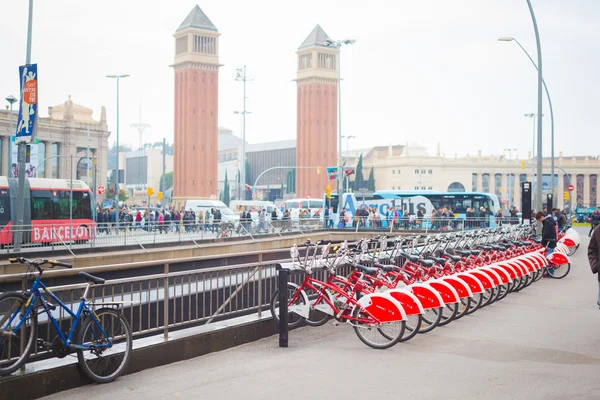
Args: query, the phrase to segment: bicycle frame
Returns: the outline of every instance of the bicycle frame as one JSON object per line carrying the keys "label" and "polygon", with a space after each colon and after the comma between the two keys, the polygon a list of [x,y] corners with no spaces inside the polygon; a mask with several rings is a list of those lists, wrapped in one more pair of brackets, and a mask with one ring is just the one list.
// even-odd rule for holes
{"label": "bicycle frame", "polygon": [[[105,347],[111,347],[112,343],[110,339],[99,322],[98,318],[94,312],[86,303],[86,298],[85,294],[81,298],[77,312],[73,313],[70,308],[66,305],[53,293],[48,289],[37,276],[32,286],[28,293],[30,294],[29,298],[25,305],[26,310],[18,324],[13,330],[15,334],[19,331],[27,317],[30,315],[38,299],[48,316],[55,330],[66,348],[85,350],[92,348]],[[78,326],[82,313],[85,315],[92,315],[95,323],[106,340],[107,344],[95,345],[92,346],[80,344],[72,344],[72,340]],[[57,321],[54,317],[44,297],[40,291],[40,288],[74,319],[67,336],[64,335]],[[19,313],[20,309],[19,307],[9,319],[7,326],[9,326]]]}

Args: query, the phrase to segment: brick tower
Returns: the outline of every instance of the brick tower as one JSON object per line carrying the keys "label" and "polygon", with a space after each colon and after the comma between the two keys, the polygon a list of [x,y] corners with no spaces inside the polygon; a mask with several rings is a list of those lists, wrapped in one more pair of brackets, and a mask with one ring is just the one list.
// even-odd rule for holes
{"label": "brick tower", "polygon": [[316,169],[296,169],[296,196],[301,197],[308,195],[314,198],[322,198],[327,185],[331,182],[334,188],[337,181],[330,181],[325,168],[337,165],[337,63],[338,49],[328,47],[323,44],[329,37],[318,24],[298,49],[297,94],[297,128],[296,161],[297,166],[322,167],[319,175]]}
{"label": "brick tower", "polygon": [[218,110],[218,70],[219,32],[197,4],[174,34],[175,42],[175,57],[173,67],[175,72],[174,131],[174,176],[173,187],[174,203],[176,207],[181,207],[186,199],[210,198],[217,195]]}

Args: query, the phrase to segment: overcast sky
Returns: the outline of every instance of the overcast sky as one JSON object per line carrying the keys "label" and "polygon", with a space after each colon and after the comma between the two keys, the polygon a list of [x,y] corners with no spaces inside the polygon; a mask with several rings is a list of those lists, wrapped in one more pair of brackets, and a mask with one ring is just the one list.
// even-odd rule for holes
{"label": "overcast sky", "polygon": [[[532,120],[523,116],[536,110],[537,83],[535,69],[515,43],[497,42],[497,36],[515,36],[536,60],[534,32],[525,0],[390,0],[250,1],[206,0],[198,4],[220,31],[219,114],[219,124],[240,133],[240,117],[232,112],[242,109],[242,83],[234,81],[236,68],[247,65],[249,76],[255,80],[248,84],[247,140],[251,143],[296,138],[296,50],[318,22],[333,39],[355,38],[356,44],[342,49],[342,102],[344,134],[357,136],[349,142],[351,148],[419,142],[434,153],[438,141],[445,156],[484,153],[500,154],[503,148],[519,148],[519,155],[526,156],[532,145]],[[35,0],[32,61],[38,63],[41,116],[47,116],[47,107],[64,102],[70,93],[74,102],[92,108],[98,120],[101,106],[106,105],[112,143],[115,130],[115,81],[105,78],[105,74],[122,73],[132,74],[121,83],[121,141],[137,145],[137,133],[129,126],[138,120],[140,98],[143,103],[143,120],[153,126],[146,132],[147,141],[173,140],[173,63],[174,49],[173,33],[195,5],[195,1],[128,1]],[[551,93],[555,110],[556,154],[597,155],[600,84],[600,0],[533,0],[541,35],[545,79]],[[12,95],[19,96],[18,66],[25,62],[28,1],[3,1],[0,13],[0,96]],[[545,103],[544,152],[549,155],[550,119]]]}

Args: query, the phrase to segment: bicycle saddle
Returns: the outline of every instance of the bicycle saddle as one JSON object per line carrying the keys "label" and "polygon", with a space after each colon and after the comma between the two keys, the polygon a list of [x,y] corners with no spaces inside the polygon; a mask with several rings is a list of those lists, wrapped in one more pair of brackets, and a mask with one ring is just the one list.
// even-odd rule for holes
{"label": "bicycle saddle", "polygon": [[400,255],[405,258],[411,261],[412,262],[418,262],[420,258],[417,256],[411,255],[407,253],[403,252],[401,252]]}
{"label": "bicycle saddle", "polygon": [[374,266],[381,269],[386,272],[390,272],[395,270],[396,267],[392,265],[386,265],[379,263],[374,263]]}
{"label": "bicycle saddle", "polygon": [[420,259],[419,262],[422,265],[426,267],[431,267],[433,266],[435,262],[432,260]]}
{"label": "bicycle saddle", "polygon": [[433,257],[429,257],[429,259],[434,261],[435,263],[439,264],[444,265],[446,261],[447,260],[443,258]]}
{"label": "bicycle saddle", "polygon": [[482,252],[479,250],[470,250],[470,254],[473,255],[478,255]]}
{"label": "bicycle saddle", "polygon": [[103,284],[105,283],[105,279],[94,276],[85,272],[81,272],[78,274],[84,277],[86,281],[96,284]]}
{"label": "bicycle saddle", "polygon": [[456,253],[463,256],[469,256],[471,255],[471,251],[469,250],[455,250],[455,254]]}
{"label": "bicycle saddle", "polygon": [[372,268],[360,265],[355,265],[355,268],[361,272],[362,272],[368,275],[376,275],[378,271],[376,268]]}
{"label": "bicycle saddle", "polygon": [[453,255],[448,253],[447,253],[442,254],[446,257],[447,257],[454,262],[458,262],[461,261],[461,257]]}

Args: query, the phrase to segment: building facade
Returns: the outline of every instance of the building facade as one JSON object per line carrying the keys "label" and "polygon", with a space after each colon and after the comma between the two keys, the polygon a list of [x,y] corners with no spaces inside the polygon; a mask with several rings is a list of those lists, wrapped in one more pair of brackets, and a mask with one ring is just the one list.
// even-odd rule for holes
{"label": "building facade", "polygon": [[[157,194],[161,189],[161,179],[163,172],[163,158],[162,149],[158,148],[151,148],[127,152],[125,156],[124,169],[125,180],[124,184],[128,197],[127,204],[146,204],[148,199],[148,188],[152,188],[155,194],[150,200],[151,203],[158,203]],[[165,174],[173,171],[173,155],[165,154],[164,161]]]}
{"label": "building facade", "polygon": [[179,207],[186,199],[209,198],[217,194],[218,112],[219,33],[214,25],[198,6],[196,5],[174,34],[175,42],[175,58],[173,66],[175,75],[174,128],[174,172],[173,201]]}
{"label": "building facade", "polygon": [[[448,191],[476,191],[496,194],[505,206],[510,207],[514,205],[520,208],[521,200],[520,183],[524,181],[534,182],[534,195],[535,193],[534,164],[532,160],[510,159],[503,155],[482,155],[447,158],[438,151],[436,156],[429,156],[424,147],[415,144],[404,146],[375,147],[363,154],[363,173],[366,177],[373,167],[377,190],[425,190]],[[597,178],[600,167],[600,157],[566,157],[560,152],[555,161],[555,191],[554,205],[560,208],[593,207],[598,206],[597,185]],[[550,190],[550,158],[543,158],[543,185],[544,203]],[[569,192],[569,184],[573,185],[573,191]],[[569,193],[565,201],[565,192]],[[536,200],[532,199],[534,205]]]}
{"label": "building facade", "polygon": [[[337,166],[337,110],[338,66],[337,59],[339,52],[337,48],[327,47],[324,43],[329,38],[318,24],[298,49],[297,94],[297,121],[296,160],[298,166],[307,167],[322,167],[324,171],[328,166]],[[296,172],[296,193],[301,196],[322,196],[326,187],[330,182],[326,172],[317,175],[314,170],[299,168]]]}
{"label": "building facade", "polygon": [[[108,153],[108,139],[110,135],[106,120],[106,110],[102,106],[99,120],[94,119],[92,110],[73,102],[70,95],[67,100],[62,104],[48,108],[48,117],[38,117],[37,132],[37,140],[31,144],[31,162],[27,171],[34,171],[31,176],[48,178],[75,179],[83,180],[93,189],[99,186],[106,186],[107,157]],[[14,143],[10,147],[10,111],[0,110],[0,156],[1,176],[12,176],[13,164],[17,164],[16,155],[16,147]],[[13,131],[15,130],[18,114],[18,109],[13,109]],[[98,196],[98,201],[103,201],[102,196]],[[88,154],[92,162],[88,162]]]}

